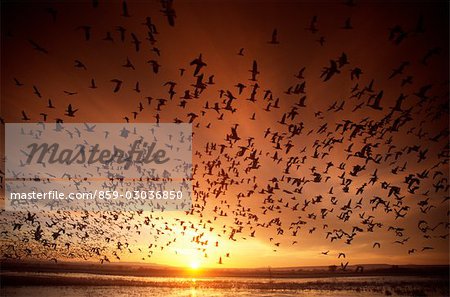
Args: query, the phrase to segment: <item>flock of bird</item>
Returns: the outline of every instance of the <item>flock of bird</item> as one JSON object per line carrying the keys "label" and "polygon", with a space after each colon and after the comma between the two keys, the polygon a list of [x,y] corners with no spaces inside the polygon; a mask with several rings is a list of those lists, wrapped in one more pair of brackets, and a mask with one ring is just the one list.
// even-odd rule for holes
{"label": "flock of bird", "polygon": [[[396,68],[380,77],[372,77],[363,68],[353,64],[351,56],[344,52],[324,62],[321,70],[301,66],[286,75],[284,93],[278,93],[260,79],[270,71],[255,59],[248,65],[247,80],[231,85],[221,85],[220,73],[211,74],[208,69],[214,63],[204,54],[198,54],[177,69],[177,77],[161,80],[161,88],[167,88],[166,96],[154,97],[137,82],[115,77],[101,86],[95,78],[85,76],[86,87],[93,92],[98,88],[110,89],[111,94],[120,93],[131,85],[136,96],[141,98],[134,109],[114,116],[118,122],[131,123],[151,119],[155,122],[191,123],[193,127],[193,146],[192,208],[174,217],[159,211],[74,211],[62,210],[34,213],[1,211],[2,240],[1,259],[48,259],[56,262],[61,259],[96,259],[103,263],[124,258],[128,254],[139,254],[143,261],[149,261],[156,252],[172,253],[180,237],[186,238],[206,258],[225,241],[236,242],[257,237],[271,246],[274,252],[290,249],[302,250],[308,243],[308,236],[317,236],[328,249],[316,252],[319,257],[335,257],[336,261],[351,258],[352,249],[345,247],[371,238],[367,250],[372,253],[402,245],[405,255],[411,255],[433,250],[440,241],[448,242],[449,230],[448,192],[449,128],[441,123],[448,123],[448,81],[417,85],[408,67],[418,63],[425,71],[432,71],[430,64],[442,54],[440,48],[433,47],[416,61],[401,61]],[[9,78],[17,89],[25,89],[36,98],[36,107],[24,106],[2,122],[75,122],[85,107],[76,101],[81,90],[62,91],[72,102],[47,99],[39,86],[14,76]],[[148,17],[142,23],[146,30],[144,37],[120,25],[105,33],[104,41],[112,44],[129,43],[128,50],[140,53],[150,51],[154,57],[148,60],[149,72],[159,78],[161,65],[158,58],[165,52],[158,46],[158,27],[168,23],[155,24],[154,18]],[[309,96],[310,88],[324,88],[336,78],[352,84],[347,97],[330,103],[327,109],[319,108]],[[385,31],[387,45],[393,47],[427,33],[424,18],[420,17],[414,29],[396,25]],[[319,27],[320,16],[312,16],[302,31],[319,38],[316,45],[325,48],[328,44]],[[275,48],[290,41],[281,39],[281,29],[274,29],[261,44]],[[162,0],[162,10],[170,26],[175,26],[175,12],[173,0]],[[50,57],[54,52],[30,37],[30,50]],[[80,42],[90,42],[95,27],[80,25],[75,32],[81,31]],[[393,100],[382,87],[384,81],[397,81],[397,99]],[[124,52],[123,67],[133,72],[138,66]],[[74,61],[75,69],[88,73],[92,66],[84,63],[81,58]],[[116,13],[124,18],[133,17],[127,1],[122,1],[122,11]],[[224,265],[233,252],[220,250],[221,255],[213,262]],[[248,55],[243,45],[229,54],[238,59]],[[349,32],[357,26],[348,17],[340,28]],[[55,24],[63,20],[55,8],[47,8]],[[309,86],[308,79],[314,76],[321,80],[320,85]],[[186,88],[179,87],[181,79],[190,81]],[[349,262],[345,261],[339,267],[345,271]],[[93,0],[91,10],[101,5]],[[356,4],[349,0],[346,4],[353,9]],[[377,234],[383,234],[383,240],[377,240]],[[96,120],[83,118],[88,123]],[[304,120],[306,114],[312,121]],[[257,127],[251,131],[247,126]]]}

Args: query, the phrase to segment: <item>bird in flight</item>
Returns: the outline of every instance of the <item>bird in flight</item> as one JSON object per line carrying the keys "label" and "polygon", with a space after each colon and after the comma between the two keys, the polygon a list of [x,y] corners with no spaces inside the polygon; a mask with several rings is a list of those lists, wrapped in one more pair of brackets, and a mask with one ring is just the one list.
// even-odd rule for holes
{"label": "bird in flight", "polygon": [[70,117],[74,117],[76,112],[79,110],[77,109],[73,109],[71,104],[69,104],[66,110],[66,111],[65,115]]}
{"label": "bird in flight", "polygon": [[200,71],[203,67],[207,66],[207,65],[202,59],[202,54],[199,54],[199,57],[191,61],[190,65],[192,66],[195,65],[195,69],[193,75],[196,76],[198,75]]}
{"label": "bird in flight", "polygon": [[277,29],[274,29],[272,33],[271,40],[267,43],[274,44],[279,44],[278,37],[278,33]]}
{"label": "bird in flight", "polygon": [[257,81],[257,78],[256,78],[259,73],[257,63],[255,59],[253,62],[252,69],[248,71],[251,72],[251,76],[250,80],[253,81]]}

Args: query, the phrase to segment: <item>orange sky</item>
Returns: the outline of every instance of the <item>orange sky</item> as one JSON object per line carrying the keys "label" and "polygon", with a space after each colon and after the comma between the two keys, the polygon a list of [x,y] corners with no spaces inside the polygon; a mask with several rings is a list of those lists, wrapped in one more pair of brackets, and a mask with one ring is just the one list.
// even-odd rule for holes
{"label": "orange sky", "polygon": [[[444,186],[448,185],[448,157],[439,156],[448,141],[448,7],[437,3],[386,3],[362,2],[351,8],[343,3],[284,1],[216,1],[174,1],[175,27],[170,27],[158,1],[151,2],[127,1],[130,17],[121,17],[121,3],[104,4],[94,9],[90,2],[39,4],[7,4],[2,7],[1,117],[7,122],[21,122],[22,109],[35,122],[43,120],[39,113],[46,112],[50,123],[61,117],[65,122],[117,123],[128,117],[134,122],[148,123],[155,122],[157,98],[169,99],[165,82],[174,80],[176,94],[159,113],[162,122],[188,121],[190,111],[200,116],[193,122],[194,165],[199,167],[194,176],[194,208],[191,214],[174,212],[134,215],[124,212],[116,222],[109,214],[90,213],[88,218],[81,219],[82,214],[38,213],[42,226],[53,218],[68,228],[70,222],[85,222],[91,236],[83,240],[79,238],[84,232],[74,229],[72,238],[65,234],[58,239],[56,250],[51,250],[32,240],[26,243],[21,239],[32,236],[35,226],[25,223],[21,231],[12,230],[14,222],[22,221],[25,214],[1,213],[2,225],[10,233],[2,239],[2,249],[9,254],[8,245],[14,242],[22,250],[31,247],[35,258],[59,257],[81,260],[88,247],[102,247],[102,254],[114,259],[114,251],[125,261],[141,261],[187,267],[194,261],[209,267],[240,267],[329,265],[347,261],[351,263],[448,264],[448,201],[442,203],[449,190],[434,191],[433,184],[445,177]],[[354,165],[365,165],[363,160],[353,157],[349,159],[345,150],[353,142],[353,153],[362,149],[365,135],[350,139],[335,127],[344,120],[359,122],[365,118],[378,122],[389,113],[401,93],[408,95],[402,106],[404,110],[411,108],[411,120],[397,131],[369,138],[374,154],[387,155],[390,145],[385,142],[392,136],[392,153],[404,151],[397,161],[393,156],[378,165],[371,161],[356,178],[349,175]],[[298,108],[294,123],[305,125],[302,134],[289,140],[294,146],[289,154],[276,149],[264,133],[268,127],[273,132],[288,133],[288,126],[278,123],[287,112],[306,94],[306,108]],[[387,213],[380,207],[374,211],[369,201],[378,195],[393,205],[397,202],[381,185],[382,181],[402,187],[403,205],[410,207],[405,218],[395,219],[395,211]],[[193,93],[196,79],[189,63],[201,53],[207,65],[202,70],[206,79],[213,74],[215,83],[207,86],[198,99],[189,100],[183,109],[179,105],[186,89]],[[312,179],[311,169],[314,165],[329,181],[304,184],[301,193],[288,194],[297,188],[284,181],[272,196],[259,192],[284,176]],[[349,246],[344,239],[331,242],[325,234],[341,228],[351,234],[354,225],[364,229],[360,215],[373,217],[383,227],[358,233]],[[366,106],[352,113],[354,107],[368,100],[367,94],[360,99],[350,97],[355,84],[364,89],[374,79],[374,95],[383,90],[382,112]],[[341,73],[324,83],[320,77],[321,71],[345,52],[350,63],[340,69]],[[406,175],[420,173],[430,169],[430,178],[423,180],[415,194],[409,193],[404,182]],[[257,102],[247,101],[251,93],[250,70],[255,59],[259,67]],[[230,184],[226,191],[215,197],[222,169],[240,184]],[[398,46],[388,39],[389,29],[397,25],[409,33]],[[327,154],[324,158],[313,158],[315,143],[332,139],[344,139],[330,150],[322,144],[318,151]],[[224,111],[224,97],[219,99],[219,90],[230,90],[237,99],[231,103],[237,112]],[[147,27],[142,24],[149,15],[158,30],[154,46],[147,41]],[[339,165],[346,162],[346,178],[352,178],[349,194],[342,191]],[[428,100],[422,107],[414,93],[427,84],[432,84]],[[252,149],[260,156],[260,169],[245,172]],[[356,195],[357,188],[369,180],[376,168],[380,179],[375,185],[368,185],[362,195]],[[289,174],[283,173],[289,157],[307,157],[304,164],[293,166]],[[428,149],[427,160],[418,162],[418,152],[406,153],[408,145]],[[236,123],[241,141],[231,145],[224,140]],[[353,207],[350,219],[344,222],[337,217],[351,198]],[[287,88],[305,81],[305,94],[286,95]],[[429,189],[429,204],[436,207],[422,214],[418,205]],[[300,217],[307,222],[294,237],[288,227]],[[208,156],[206,148],[207,143],[227,144],[225,152],[220,154],[220,146]],[[400,76],[388,79],[394,69],[405,61],[411,62]],[[221,160],[211,176],[204,175],[207,161]],[[79,110],[75,118],[64,117],[64,109],[70,103]],[[277,234],[277,226],[261,227],[279,217],[285,234]],[[442,224],[423,235],[417,226],[424,219],[430,227]],[[247,146],[249,137],[256,139],[243,157],[237,156],[240,146]],[[433,47],[441,51],[423,64],[420,59]],[[83,31],[76,28],[86,25],[92,26],[90,41],[85,41]],[[320,194],[324,200],[301,210],[305,200],[312,200]],[[264,111],[270,101],[263,98],[265,90],[271,90],[273,97],[271,111]],[[137,53],[131,41],[131,31],[143,42]],[[360,79],[351,80],[350,71],[356,67],[363,69]],[[312,33],[305,30],[316,15],[318,32]],[[48,50],[48,55],[32,49],[30,39]],[[162,66],[157,74],[153,73],[148,60],[156,60]],[[327,110],[335,101],[339,104],[345,99],[343,111]],[[279,44],[268,44],[274,28],[278,31]],[[123,80],[121,91],[114,93],[112,79]],[[256,190],[248,197],[238,199],[239,192],[246,194],[254,187],[253,176],[256,181]],[[425,32],[413,32],[422,15]],[[128,242],[131,252],[116,249],[119,242]],[[405,228],[403,236],[396,236],[389,226]],[[121,42],[117,26],[126,28],[125,42]],[[325,219],[321,219],[320,209],[335,209]],[[353,27],[350,31],[341,28],[349,16]],[[303,81],[294,76],[302,67],[306,67]],[[45,229],[44,235],[49,239],[58,226]],[[447,133],[436,142],[429,139],[446,129]],[[271,158],[276,151],[283,160],[275,165]],[[318,134],[318,128],[326,123],[329,134]],[[392,170],[406,163],[406,171],[394,174]],[[52,20],[48,7],[57,10],[56,22]],[[75,60],[82,61],[87,70],[74,67]],[[406,76],[412,76],[412,84],[400,85]],[[128,57],[136,70],[123,67]],[[239,83],[247,85],[241,95],[235,85]],[[145,109],[132,119],[141,101]],[[47,99],[52,99],[55,109],[46,109]],[[212,108],[216,102],[221,110],[205,109],[206,101]],[[42,99],[33,94],[33,85],[41,91]],[[421,130],[430,134],[419,139],[415,134]],[[111,32],[114,42],[105,41],[106,32]],[[144,224],[144,217],[152,215],[150,226]],[[410,237],[404,246],[393,242]],[[445,113],[437,120],[430,120],[440,111]],[[93,77],[98,88],[88,88]],[[140,85],[140,93],[133,91],[137,80]],[[362,207],[355,210],[355,204],[362,198]],[[347,255],[346,259],[336,258],[341,251]],[[326,39],[323,47],[317,42],[322,36]],[[432,179],[436,171],[444,172],[442,176]],[[151,105],[147,105],[147,95],[154,98]],[[335,165],[324,174],[328,162]],[[372,248],[373,242],[380,242],[381,248]],[[66,242],[73,242],[69,251],[64,246]],[[15,86],[14,77],[25,85]],[[231,230],[240,231],[230,240]],[[64,91],[77,92],[74,96],[65,95]],[[338,200],[336,206],[331,203],[332,195]],[[153,46],[160,50],[161,56],[152,51]],[[280,108],[272,107],[278,97]],[[184,75],[180,76],[179,68],[186,68]],[[280,143],[285,144],[289,141],[286,135]],[[269,196],[276,201],[263,203]],[[263,210],[272,204],[276,210]],[[428,245],[435,249],[421,252]],[[242,47],[245,55],[236,55]],[[191,240],[200,235],[199,243]],[[109,235],[114,241],[104,242]],[[409,255],[410,248],[419,250]],[[232,167],[233,160],[241,164]],[[240,178],[232,177],[236,170]],[[299,202],[298,210],[291,209]],[[254,112],[257,120],[250,120]],[[224,264],[217,264],[221,256]],[[330,250],[327,256],[320,253]]]}

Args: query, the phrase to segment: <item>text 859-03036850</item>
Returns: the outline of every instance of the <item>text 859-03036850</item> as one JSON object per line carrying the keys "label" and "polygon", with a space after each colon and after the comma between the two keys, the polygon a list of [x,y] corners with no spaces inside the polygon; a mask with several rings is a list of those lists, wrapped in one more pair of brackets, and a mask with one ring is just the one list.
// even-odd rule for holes
{"label": "text 859-03036850", "polygon": [[165,200],[169,199],[172,200],[177,199],[179,200],[183,198],[183,191],[179,191],[171,190],[172,191],[165,190],[162,191],[127,191],[123,193],[116,191],[98,191],[97,195],[99,199],[116,199],[120,198],[133,199],[139,199],[146,200],[144,199],[155,200],[153,199],[159,200],[163,199]]}

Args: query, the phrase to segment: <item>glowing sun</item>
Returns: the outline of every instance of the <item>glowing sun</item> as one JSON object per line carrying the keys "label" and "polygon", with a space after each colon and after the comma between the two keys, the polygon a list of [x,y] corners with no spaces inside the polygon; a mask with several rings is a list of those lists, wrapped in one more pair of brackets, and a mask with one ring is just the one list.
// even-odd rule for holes
{"label": "glowing sun", "polygon": [[198,269],[200,267],[200,263],[197,261],[192,261],[190,264],[190,268],[194,270]]}

